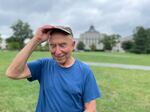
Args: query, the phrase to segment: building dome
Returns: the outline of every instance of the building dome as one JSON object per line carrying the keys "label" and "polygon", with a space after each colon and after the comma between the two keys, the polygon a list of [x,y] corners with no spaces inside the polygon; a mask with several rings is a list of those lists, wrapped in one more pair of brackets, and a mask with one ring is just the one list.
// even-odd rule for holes
{"label": "building dome", "polygon": [[91,32],[89,33],[98,33],[100,32],[96,31],[94,26],[92,24],[87,32],[87,33]]}
{"label": "building dome", "polygon": [[95,29],[95,28],[92,24],[89,28],[89,30],[81,34],[80,37],[79,41],[82,41],[85,45],[85,49],[89,50],[91,45],[94,44],[95,44],[97,49],[101,49],[101,47],[99,43],[100,43],[100,40],[104,37],[102,36],[104,35],[100,34],[101,33],[96,30]]}

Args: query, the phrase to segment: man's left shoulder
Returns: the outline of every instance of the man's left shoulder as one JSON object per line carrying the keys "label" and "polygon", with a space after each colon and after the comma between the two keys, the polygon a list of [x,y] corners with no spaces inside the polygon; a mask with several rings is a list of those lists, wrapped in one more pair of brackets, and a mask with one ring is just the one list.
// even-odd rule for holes
{"label": "man's left shoulder", "polygon": [[78,66],[83,73],[87,73],[91,71],[91,70],[90,66],[86,63],[79,60],[77,60]]}
{"label": "man's left shoulder", "polygon": [[78,60],[76,60],[79,65],[85,68],[89,68],[89,65],[85,62]]}

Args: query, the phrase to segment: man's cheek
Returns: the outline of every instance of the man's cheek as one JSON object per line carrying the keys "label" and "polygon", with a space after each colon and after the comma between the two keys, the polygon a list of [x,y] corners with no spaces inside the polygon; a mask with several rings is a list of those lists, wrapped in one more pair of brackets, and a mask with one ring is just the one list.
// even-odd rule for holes
{"label": "man's cheek", "polygon": [[61,50],[62,52],[67,53],[69,52],[69,49],[67,48],[65,48]]}

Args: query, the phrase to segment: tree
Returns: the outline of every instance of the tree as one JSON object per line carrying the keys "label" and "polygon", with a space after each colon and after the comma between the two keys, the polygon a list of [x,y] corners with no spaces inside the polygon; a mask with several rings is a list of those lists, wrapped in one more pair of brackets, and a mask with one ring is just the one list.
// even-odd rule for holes
{"label": "tree", "polygon": [[85,48],[85,46],[83,42],[81,41],[79,41],[77,45],[77,49],[80,50],[84,50]]}
{"label": "tree", "polygon": [[40,51],[49,51],[49,45],[47,41],[45,44],[45,45],[40,44],[40,45],[37,46],[35,50]]}
{"label": "tree", "polygon": [[[33,36],[32,29],[30,29],[30,25],[27,23],[22,22],[24,21],[18,20],[16,23],[11,26],[11,28],[13,31],[13,33],[11,37],[6,40],[8,44],[11,43],[12,44],[12,43],[17,43],[15,42],[19,43],[17,45],[19,49],[20,49],[24,47],[24,40],[27,38],[32,38]],[[14,44],[12,45],[16,45]]]}
{"label": "tree", "polygon": [[96,49],[96,45],[93,43],[90,45],[91,51],[95,51]]}
{"label": "tree", "polygon": [[146,48],[146,52],[150,54],[150,28],[149,28],[147,29],[146,30],[147,36],[147,40],[146,43],[147,41]]}
{"label": "tree", "polygon": [[119,41],[120,35],[116,34],[112,34],[114,35],[105,35],[103,39],[100,41],[102,42],[104,46],[104,50],[112,50],[112,49]]}
{"label": "tree", "polygon": [[20,47],[19,43],[14,41],[15,42],[9,42],[11,43],[7,44],[7,49],[11,50],[15,50],[19,48]]}
{"label": "tree", "polygon": [[149,45],[148,40],[148,36],[149,38],[147,30],[145,29],[141,26],[137,27],[136,28],[133,36],[134,36],[133,40],[134,38],[134,43],[133,52],[141,54],[142,53],[147,53],[147,48]]}
{"label": "tree", "polygon": [[2,40],[1,33],[0,36],[0,50],[1,48]]}
{"label": "tree", "polygon": [[122,42],[121,47],[126,51],[130,52],[133,47],[134,44],[133,41],[129,41],[131,40]]}

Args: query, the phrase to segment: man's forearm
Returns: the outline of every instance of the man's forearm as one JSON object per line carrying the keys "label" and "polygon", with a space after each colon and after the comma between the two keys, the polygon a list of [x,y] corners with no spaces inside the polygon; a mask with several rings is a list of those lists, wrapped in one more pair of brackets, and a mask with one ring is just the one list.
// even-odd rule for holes
{"label": "man's forearm", "polygon": [[96,112],[96,110],[87,110],[87,109],[83,112]]}
{"label": "man's forearm", "polygon": [[85,108],[84,112],[96,112],[96,100],[93,100],[85,104]]}
{"label": "man's forearm", "polygon": [[37,45],[40,43],[39,41],[33,38],[28,42],[28,43],[16,56],[8,68],[6,73],[9,77],[9,75],[14,75],[11,77],[17,77],[17,75],[18,75],[23,71],[25,66],[26,66],[26,63],[28,59]]}

